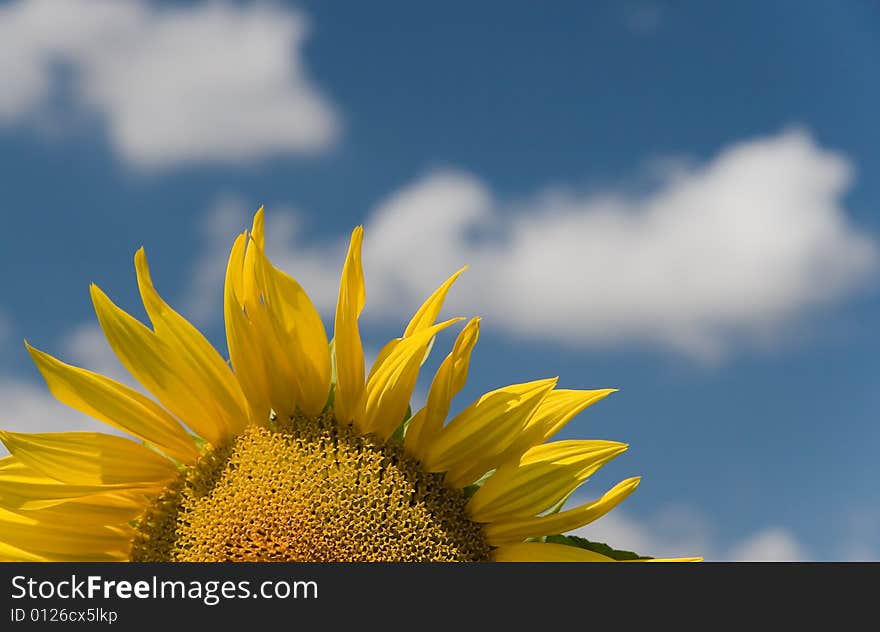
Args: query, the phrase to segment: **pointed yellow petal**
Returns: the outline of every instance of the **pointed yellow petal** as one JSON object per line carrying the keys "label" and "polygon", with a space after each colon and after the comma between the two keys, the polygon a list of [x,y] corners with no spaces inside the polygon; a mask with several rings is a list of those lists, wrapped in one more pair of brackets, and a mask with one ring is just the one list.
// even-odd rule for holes
{"label": "pointed yellow petal", "polygon": [[569,495],[585,480],[606,463],[627,449],[626,444],[611,441],[589,440],[569,440],[536,446],[527,451],[518,462],[502,464],[469,500],[468,510],[473,520],[480,523],[492,522],[501,518],[512,519],[533,517],[555,506]]}
{"label": "pointed yellow petal", "polygon": [[242,232],[235,241],[232,247],[227,267],[224,290],[224,314],[226,334],[231,364],[252,411],[251,416],[258,423],[269,419],[271,404],[269,380],[263,359],[258,347],[254,327],[247,317],[244,307],[244,285],[243,274],[246,245],[248,240],[247,232]]}
{"label": "pointed yellow petal", "polygon": [[408,337],[421,330],[431,326],[434,324],[441,310],[448,292],[454,282],[468,267],[464,266],[447,279],[441,286],[436,289],[415,314],[408,325],[404,333],[404,337]]}
{"label": "pointed yellow petal", "polygon": [[405,439],[405,447],[407,452],[419,459],[423,458],[439,433],[448,414],[452,399],[465,385],[471,353],[478,339],[480,318],[473,318],[460,333],[451,352],[445,359],[435,374],[424,409],[415,415],[408,427]]}
{"label": "pointed yellow petal", "polygon": [[521,541],[527,538],[565,533],[594,521],[609,512],[635,490],[640,480],[639,476],[620,482],[598,499],[590,503],[562,512],[545,516],[523,519],[501,520],[483,526],[484,535],[490,545],[497,546]]}
{"label": "pointed yellow petal", "polygon": [[192,368],[184,363],[177,352],[148,328],[114,304],[95,284],[90,287],[94,306],[99,322],[110,345],[122,363],[133,376],[162,403],[164,407],[205,439],[214,444],[222,443],[229,433],[229,429],[223,421],[227,414],[220,410],[212,399],[200,397],[194,392],[192,385],[200,382],[200,378]]}
{"label": "pointed yellow petal", "polygon": [[301,286],[292,278],[271,264],[261,249],[256,249],[258,281],[263,297],[263,305],[273,326],[277,344],[288,364],[291,375],[289,388],[293,388],[297,405],[306,415],[317,415],[324,408],[329,394],[331,375],[331,364],[328,339],[319,313]]}
{"label": "pointed yellow petal", "polygon": [[337,373],[337,380],[334,401],[335,416],[340,423],[350,422],[355,416],[364,386],[364,364],[363,351],[358,324],[358,319],[365,302],[365,293],[361,255],[363,236],[363,226],[358,226],[353,231],[347,256],[343,268],[336,311],[334,335]]}
{"label": "pointed yellow petal", "polygon": [[681,558],[652,558],[646,559],[624,560],[620,560],[623,562],[639,562],[637,563],[654,562],[699,562],[703,561],[703,557],[685,557]]}
{"label": "pointed yellow petal", "polygon": [[520,454],[530,447],[547,441],[566,425],[572,418],[593,404],[605,398],[618,389],[580,390],[557,389],[551,392],[540,405],[521,436],[505,456],[513,457]]}
{"label": "pointed yellow petal", "polygon": [[158,482],[167,481],[177,476],[178,472],[172,462],[143,445],[120,437],[96,433],[63,433],[29,434],[0,431],[0,438],[12,455],[29,467],[57,480],[72,485],[108,485],[153,486]]}
{"label": "pointed yellow petal", "polygon": [[[275,300],[273,306],[269,305],[267,261],[257,245],[262,239],[255,238],[252,234],[244,254],[244,264],[242,273],[243,293],[239,298],[249,324],[249,335],[254,354],[262,363],[271,410],[278,416],[289,417],[295,414],[298,403],[299,381],[294,368],[293,354],[288,346],[279,307],[280,300]],[[260,228],[260,222],[255,222],[255,227]]]}
{"label": "pointed yellow petal", "polygon": [[[402,337],[391,340],[381,349],[374,363],[373,368],[382,364],[390,353],[400,341],[425,328],[433,325],[441,309],[446,296],[452,284],[468,267],[464,266],[443,283],[425,302],[417,311],[408,325]],[[425,357],[420,361],[424,364],[431,347],[429,343]]]}
{"label": "pointed yellow petal", "polygon": [[575,390],[562,389],[551,392],[539,407],[529,425],[542,429],[542,440],[546,441],[557,433],[575,416],[588,407],[617,391],[617,389]]}
{"label": "pointed yellow petal", "polygon": [[199,453],[191,437],[174,418],[154,402],[137,391],[101,375],[66,364],[26,344],[27,349],[44,378],[50,391],[59,401],[83,413],[153,444],[172,457],[188,464],[194,462],[198,457]]}
{"label": "pointed yellow petal", "polygon": [[265,249],[265,216],[264,207],[260,206],[254,216],[252,225],[251,234],[257,248],[262,251]]}
{"label": "pointed yellow petal", "polygon": [[616,560],[587,549],[553,543],[524,542],[505,545],[494,550],[492,554],[494,562],[615,562]]}
{"label": "pointed yellow petal", "polygon": [[474,482],[481,475],[499,465],[498,457],[504,453],[517,438],[540,403],[557,383],[557,377],[504,387],[483,395],[458,415],[441,430],[422,463],[429,472],[447,472],[446,481],[451,486],[462,487]]}
{"label": "pointed yellow petal", "polygon": [[134,256],[139,290],[147,313],[153,325],[156,336],[175,352],[173,359],[176,366],[185,367],[192,395],[211,405],[217,424],[222,424],[228,436],[240,433],[247,423],[247,407],[241,388],[225,361],[198,329],[170,307],[159,295],[153,285],[144,249],[140,248]]}
{"label": "pointed yellow petal", "polygon": [[353,421],[360,432],[364,434],[373,433],[385,440],[402,422],[418,377],[418,372],[427,347],[431,339],[441,330],[462,319],[456,318],[421,330],[399,342],[381,364],[373,370],[363,392],[362,402]]}

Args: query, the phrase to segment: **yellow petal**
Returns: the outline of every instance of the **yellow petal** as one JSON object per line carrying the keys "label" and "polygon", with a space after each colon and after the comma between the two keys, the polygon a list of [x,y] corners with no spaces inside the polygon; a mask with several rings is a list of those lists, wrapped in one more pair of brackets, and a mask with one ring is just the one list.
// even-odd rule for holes
{"label": "yellow petal", "polygon": [[164,407],[205,439],[214,444],[222,443],[229,434],[229,428],[223,420],[228,413],[220,410],[211,399],[198,396],[191,386],[200,382],[201,378],[192,367],[186,365],[175,350],[144,325],[114,304],[96,285],[90,287],[94,306],[99,322],[110,345],[122,363],[133,376],[162,403]]}
{"label": "yellow petal", "polygon": [[319,313],[301,286],[292,278],[271,264],[261,249],[257,249],[260,283],[265,305],[276,331],[278,343],[292,370],[296,403],[306,415],[317,415],[324,408],[329,394],[331,375],[331,364],[328,339]]}
{"label": "yellow petal", "polygon": [[130,551],[130,539],[133,534],[130,528],[104,527],[91,527],[82,530],[75,523],[55,524],[44,522],[25,513],[13,512],[0,508],[0,541],[20,550],[29,551],[40,557],[55,559],[60,556],[64,559],[84,560],[97,558],[108,559],[125,559]]}
{"label": "yellow petal", "polygon": [[646,559],[624,560],[620,560],[623,562],[639,562],[643,563],[648,562],[701,562],[705,558],[699,557],[685,557],[681,558],[650,558]]}
{"label": "yellow petal", "polygon": [[69,525],[70,529],[88,532],[93,529],[108,526],[127,527],[129,522],[142,514],[148,504],[146,498],[141,497],[139,501],[132,496],[108,493],[103,495],[87,497],[66,501],[40,509],[25,509],[3,508],[27,518],[31,518],[50,525]]}
{"label": "yellow petal", "polygon": [[533,517],[553,507],[568,496],[585,480],[606,463],[627,449],[626,444],[611,441],[589,440],[567,440],[533,447],[524,454],[518,462],[502,464],[488,479],[473,496],[468,503],[468,510],[473,520],[480,523],[493,522],[501,518],[512,519]]}
{"label": "yellow petal", "polygon": [[494,550],[492,554],[494,561],[499,562],[615,562],[616,560],[593,551],[576,547],[553,543],[524,542],[505,545]]}
{"label": "yellow petal", "polygon": [[12,509],[34,510],[53,506],[74,499],[90,497],[90,502],[99,502],[100,496],[134,492],[146,493],[158,491],[164,483],[158,482],[151,486],[105,485],[71,485],[62,483],[31,468],[15,457],[11,456],[0,460],[0,505]]}
{"label": "yellow petal", "polygon": [[[438,288],[431,295],[420,307],[410,321],[402,337],[391,340],[381,349],[374,363],[373,368],[381,364],[400,341],[425,328],[433,325],[441,309],[446,296],[453,283],[468,267],[464,266],[451,276]],[[422,362],[426,360],[431,347],[430,343]]]}
{"label": "yellow petal", "polygon": [[262,251],[265,250],[265,216],[264,207],[260,206],[254,216],[252,224],[251,235],[257,248]]}
{"label": "yellow petal", "polygon": [[361,254],[363,235],[363,227],[359,226],[354,229],[342,273],[335,319],[334,337],[337,374],[334,401],[335,416],[340,423],[350,422],[355,416],[364,386],[364,364],[363,351],[358,324],[358,319],[365,303],[365,294]]}
{"label": "yellow petal", "polygon": [[130,550],[122,550],[121,546],[118,550],[75,554],[62,554],[33,550],[25,550],[0,542],[0,562],[123,562],[128,561]]}
{"label": "yellow petal", "polygon": [[483,531],[489,545],[498,546],[521,541],[527,538],[565,533],[594,521],[609,512],[635,490],[641,480],[638,476],[620,482],[598,499],[590,503],[561,512],[544,516],[524,519],[503,519],[483,526]]}
{"label": "yellow petal", "polygon": [[227,437],[240,433],[247,423],[247,407],[241,388],[224,359],[199,331],[165,302],[156,291],[153,285],[144,249],[140,248],[134,256],[139,290],[147,313],[153,325],[156,336],[175,352],[174,364],[182,367],[189,378],[189,385],[192,395],[210,404],[215,416],[215,423],[224,425]]}
{"label": "yellow petal", "polygon": [[382,363],[373,370],[363,392],[362,402],[353,421],[360,432],[364,434],[373,433],[385,440],[402,422],[418,377],[418,372],[427,347],[431,339],[441,330],[462,319],[456,318],[421,330],[400,341]]}
{"label": "yellow petal", "polygon": [[451,276],[439,287],[432,294],[417,311],[408,325],[404,333],[404,337],[408,337],[421,330],[431,326],[434,324],[441,310],[448,292],[454,282],[467,268],[465,265]]}
{"label": "yellow petal", "polygon": [[556,389],[545,398],[534,414],[525,430],[506,455],[512,457],[520,454],[530,447],[547,441],[566,425],[572,418],[593,404],[605,398],[618,389],[579,390]]}
{"label": "yellow petal", "polygon": [[[262,374],[270,408],[275,414],[287,418],[296,412],[297,402],[298,381],[280,318],[276,313],[278,309],[270,308],[268,291],[266,287],[268,273],[265,269],[268,265],[257,244],[263,241],[262,235],[252,233],[243,256],[243,267],[241,273],[241,293],[236,295],[248,323],[246,331],[251,355],[262,364]],[[255,230],[260,230],[262,223],[255,217]],[[268,419],[268,415],[263,415],[258,420]]]}
{"label": "yellow petal", "polygon": [[235,241],[231,250],[226,272],[224,291],[224,315],[227,343],[232,367],[251,408],[251,417],[258,423],[269,419],[271,409],[269,379],[258,344],[254,328],[244,311],[244,286],[243,275],[245,252],[248,236],[244,231]]}
{"label": "yellow petal", "polygon": [[478,339],[480,318],[473,318],[460,333],[450,354],[446,357],[436,373],[430,389],[425,407],[414,416],[407,429],[405,444],[407,452],[419,459],[423,458],[439,433],[448,414],[452,399],[465,386],[471,353]]}
{"label": "yellow petal", "polygon": [[51,561],[47,556],[15,547],[5,542],[0,541],[0,562],[42,562]]}
{"label": "yellow petal", "polygon": [[198,457],[199,453],[191,437],[175,419],[162,408],[137,391],[101,375],[66,364],[26,344],[27,349],[44,378],[50,391],[59,401],[83,413],[153,444],[172,457],[188,464],[194,462]]}
{"label": "yellow petal", "polygon": [[509,386],[484,394],[447,424],[440,432],[425,457],[423,464],[429,472],[447,472],[446,481],[451,486],[462,487],[474,482],[481,475],[499,465],[498,457],[504,453],[517,438],[540,403],[557,383],[557,377]]}
{"label": "yellow petal", "polygon": [[72,485],[103,485],[154,486],[158,482],[167,481],[177,476],[178,471],[171,461],[143,445],[120,437],[105,434],[84,432],[33,434],[0,431],[0,438],[12,455],[29,467],[57,480]]}

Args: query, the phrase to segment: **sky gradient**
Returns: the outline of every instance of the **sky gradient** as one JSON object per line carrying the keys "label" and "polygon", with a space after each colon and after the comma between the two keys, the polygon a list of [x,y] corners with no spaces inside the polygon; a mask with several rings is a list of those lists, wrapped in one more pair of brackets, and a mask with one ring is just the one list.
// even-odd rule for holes
{"label": "sky gradient", "polygon": [[[618,509],[581,532],[650,555],[703,555],[708,559],[880,560],[880,388],[880,212],[880,81],[880,7],[871,1],[745,2],[444,3],[430,9],[404,2],[340,3],[127,2],[20,0],[0,3],[0,283],[0,426],[21,432],[95,428],[100,426],[52,401],[22,346],[23,339],[65,360],[127,379],[102,342],[87,290],[93,282],[140,318],[132,255],[145,245],[159,291],[223,349],[221,281],[230,245],[259,205],[266,205],[269,254],[311,294],[329,326],[347,235],[363,222],[367,301],[363,322],[370,354],[401,330],[420,301],[461,264],[471,265],[449,297],[446,314],[485,317],[467,385],[453,405],[459,410],[480,393],[509,383],[559,375],[561,387],[621,389],[574,420],[562,436],[624,440],[631,448],[585,485],[578,498],[594,498],[622,477],[643,475],[642,487]],[[454,338],[442,335],[426,368],[435,368]],[[416,398],[423,397],[431,374],[424,372]]]}

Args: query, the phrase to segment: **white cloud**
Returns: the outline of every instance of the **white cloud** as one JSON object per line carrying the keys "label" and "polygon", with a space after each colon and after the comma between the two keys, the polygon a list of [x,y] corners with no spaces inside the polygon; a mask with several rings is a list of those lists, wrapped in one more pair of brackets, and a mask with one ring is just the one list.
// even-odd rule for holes
{"label": "white cloud", "polygon": [[276,153],[313,151],[326,148],[338,134],[339,122],[334,110],[310,82],[303,65],[302,48],[308,29],[302,13],[281,6],[208,2],[195,5],[159,8],[144,0],[18,0],[0,8],[0,123],[36,122],[35,112],[45,112],[62,89],[58,65],[71,70],[70,98],[78,106],[103,117],[111,143],[124,158],[139,166],[158,166],[193,161],[239,161]]}
{"label": "white cloud", "polygon": [[[486,315],[486,324],[519,336],[584,346],[646,343],[705,358],[717,358],[736,345],[772,340],[816,308],[833,305],[862,288],[877,269],[877,243],[853,226],[842,203],[854,171],[845,156],[818,147],[806,131],[796,130],[727,146],[706,164],[667,170],[656,189],[645,195],[632,195],[620,191],[586,194],[549,186],[529,199],[511,203],[498,199],[480,179],[460,171],[434,172],[390,195],[376,207],[367,220],[364,252],[368,299],[364,317],[398,317],[412,309],[449,274],[465,262],[472,266],[449,297],[450,311]],[[268,249],[278,265],[297,277],[325,313],[332,313],[346,237],[327,243],[303,241],[294,216],[268,208]]]}
{"label": "white cloud", "polygon": [[729,555],[730,561],[806,561],[808,556],[793,534],[789,530],[779,527],[769,527],[755,534],[733,547]]}
{"label": "white cloud", "polygon": [[620,550],[633,551],[640,555],[655,557],[711,557],[713,530],[708,521],[700,514],[691,508],[683,506],[671,506],[662,510],[645,522],[640,522],[618,508],[595,522],[575,530],[572,534],[581,536],[595,542],[602,542]]}
{"label": "white cloud", "polygon": [[603,542],[619,550],[627,550],[653,557],[702,557],[708,561],[807,561],[811,557],[792,532],[786,528],[775,526],[766,527],[731,543],[720,543],[715,527],[706,517],[692,508],[677,505],[667,507],[643,520],[637,520],[619,508],[596,521],[571,533],[596,542]]}

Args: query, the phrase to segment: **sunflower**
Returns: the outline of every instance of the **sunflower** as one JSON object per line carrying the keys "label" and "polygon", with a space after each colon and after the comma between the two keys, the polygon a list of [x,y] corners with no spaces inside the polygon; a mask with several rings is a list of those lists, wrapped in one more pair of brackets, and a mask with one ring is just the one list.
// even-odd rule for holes
{"label": "sunflower", "polygon": [[332,341],[328,340],[321,317],[300,284],[269,262],[264,250],[263,208],[232,246],[225,277],[224,312],[229,362],[155,291],[143,248],[134,257],[140,295],[152,329],[122,310],[94,284],[90,293],[103,333],[123,365],[154,399],[107,377],[65,363],[25,343],[53,395],[62,402],[131,436],[86,432],[0,434],[11,455],[0,461],[0,560],[29,561],[608,561],[622,556],[563,534],[597,519],[615,507],[637,487],[640,478],[627,478],[590,503],[562,510],[563,503],[594,472],[627,449],[624,443],[599,440],[547,441],[575,415],[614,391],[558,389],[556,378],[511,385],[484,394],[446,423],[452,399],[465,385],[470,357],[479,336],[480,318],[467,321],[433,378],[425,406],[412,415],[408,406],[421,367],[438,333],[463,319],[436,322],[448,291],[464,267],[442,284],[415,313],[402,335],[386,344],[367,375],[358,321],[366,299],[361,259],[363,228],[354,229],[342,272]]}

